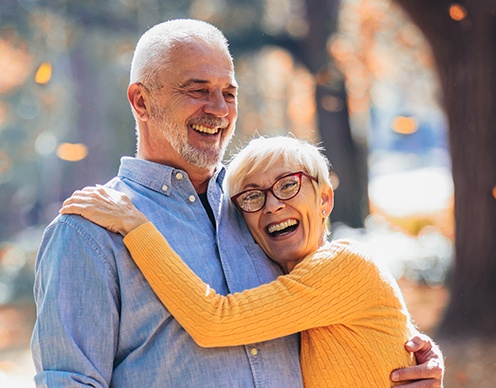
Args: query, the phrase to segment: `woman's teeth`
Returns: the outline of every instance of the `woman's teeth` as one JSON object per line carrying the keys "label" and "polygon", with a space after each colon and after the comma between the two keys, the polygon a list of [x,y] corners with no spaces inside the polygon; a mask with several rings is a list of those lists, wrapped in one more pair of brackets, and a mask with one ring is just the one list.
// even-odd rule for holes
{"label": "woman's teeth", "polygon": [[269,233],[270,234],[284,230],[291,226],[297,225],[298,222],[295,220],[288,220],[278,224],[274,224],[269,226],[267,229],[267,230]]}

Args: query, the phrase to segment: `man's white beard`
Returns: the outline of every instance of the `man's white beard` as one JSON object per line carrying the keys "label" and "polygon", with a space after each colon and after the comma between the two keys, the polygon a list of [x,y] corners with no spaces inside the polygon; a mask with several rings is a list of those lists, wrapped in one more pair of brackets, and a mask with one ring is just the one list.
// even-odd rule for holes
{"label": "man's white beard", "polygon": [[180,141],[175,135],[167,137],[173,147],[187,162],[200,168],[211,168],[216,166],[220,163],[225,152],[225,148],[224,144],[219,151],[214,145],[208,145],[200,150],[190,145],[189,143]]}
{"label": "man's white beard", "polygon": [[228,138],[223,139],[220,150],[213,144],[205,144],[205,148],[199,149],[190,145],[187,138],[187,129],[181,127],[175,122],[169,119],[168,116],[164,110],[157,109],[154,102],[151,114],[151,119],[154,120],[157,126],[176,152],[187,162],[197,167],[209,169],[215,167],[221,162],[227,147],[233,135],[234,130]]}

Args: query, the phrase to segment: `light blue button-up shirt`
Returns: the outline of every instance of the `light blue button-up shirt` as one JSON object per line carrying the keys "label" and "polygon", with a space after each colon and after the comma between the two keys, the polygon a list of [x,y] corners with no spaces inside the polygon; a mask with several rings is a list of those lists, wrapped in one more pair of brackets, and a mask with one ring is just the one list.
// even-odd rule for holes
{"label": "light blue button-up shirt", "polygon": [[[57,217],[46,229],[37,260],[34,292],[38,313],[32,339],[32,351],[37,373],[34,380],[39,387],[61,387],[76,386],[148,388],[161,387],[301,387],[298,336],[293,336],[245,346],[203,349],[197,345],[160,302],[128,254],[120,235],[111,233],[76,215]],[[207,194],[217,225],[216,231],[186,173],[163,165],[132,158],[123,158],[118,176],[106,185],[126,193],[137,207],[155,224],[187,264],[207,283],[219,293],[226,294],[257,286],[272,280],[280,274],[280,268],[269,260],[254,242],[240,217],[222,194],[223,168],[210,180]]]}

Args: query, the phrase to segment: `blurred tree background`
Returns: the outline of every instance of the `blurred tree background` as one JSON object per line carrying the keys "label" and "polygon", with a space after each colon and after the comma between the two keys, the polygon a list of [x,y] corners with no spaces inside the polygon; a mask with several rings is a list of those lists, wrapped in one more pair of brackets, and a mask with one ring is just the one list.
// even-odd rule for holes
{"label": "blurred tree background", "polygon": [[[332,177],[337,201],[332,216],[334,237],[353,237],[367,242],[398,279],[420,329],[451,342],[441,342],[454,371],[448,371],[449,386],[484,386],[496,370],[496,351],[487,347],[496,337],[496,309],[493,302],[496,291],[496,261],[491,258],[496,247],[495,116],[496,1],[354,0],[136,0],[1,0],[0,15],[0,351],[26,346],[33,316],[32,285],[34,262],[42,231],[56,215],[61,202],[77,188],[109,180],[116,173],[121,155],[134,155],[134,124],[126,96],[130,62],[136,41],[147,28],[165,19],[189,17],[205,20],[219,27],[229,39],[240,87],[238,129],[226,156],[256,134],[292,134],[323,146],[333,165]],[[459,347],[450,348],[454,338],[460,338],[471,362],[450,354],[460,354]],[[3,369],[16,368],[0,357],[0,386]],[[451,300],[446,321],[441,325],[444,309]],[[15,329],[23,322],[27,327],[24,332]]]}
{"label": "blurred tree background", "polygon": [[450,141],[455,191],[456,243],[456,265],[452,284],[453,298],[442,326],[442,334],[452,336],[466,335],[496,337],[496,307],[487,308],[485,300],[496,300],[496,262],[493,251],[496,246],[496,104],[496,0],[466,1],[461,4],[454,4],[449,1],[430,2],[397,0],[424,33],[432,48],[442,87],[443,101],[450,127]]}

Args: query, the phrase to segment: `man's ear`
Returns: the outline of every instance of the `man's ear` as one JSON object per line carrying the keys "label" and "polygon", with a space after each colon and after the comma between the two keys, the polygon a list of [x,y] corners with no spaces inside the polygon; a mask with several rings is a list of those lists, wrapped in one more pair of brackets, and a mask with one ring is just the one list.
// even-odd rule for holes
{"label": "man's ear", "polygon": [[143,121],[147,121],[149,118],[149,112],[148,95],[145,90],[143,86],[139,83],[134,83],[129,86],[127,92],[128,99],[137,118]]}
{"label": "man's ear", "polygon": [[334,204],[334,194],[333,189],[329,187],[329,188],[323,190],[321,194],[321,210],[326,212],[327,216],[328,215],[332,212]]}

